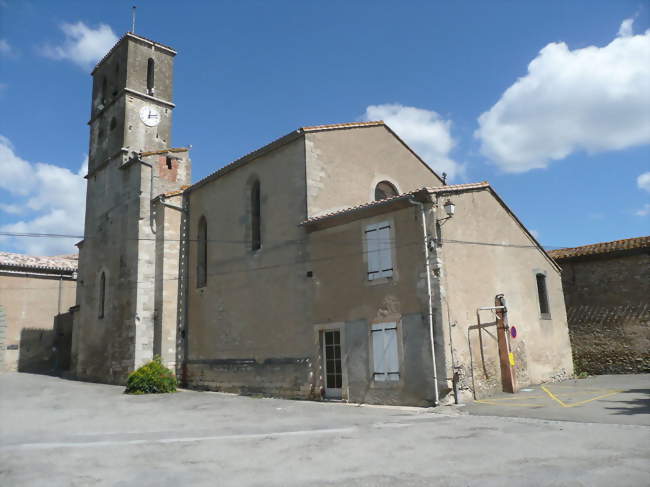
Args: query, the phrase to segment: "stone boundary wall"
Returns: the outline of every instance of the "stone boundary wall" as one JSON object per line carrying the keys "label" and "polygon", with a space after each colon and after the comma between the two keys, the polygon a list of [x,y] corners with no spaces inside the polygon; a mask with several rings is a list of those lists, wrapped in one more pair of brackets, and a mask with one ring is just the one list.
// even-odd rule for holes
{"label": "stone boundary wall", "polygon": [[576,374],[583,372],[590,374],[626,374],[650,372],[650,304],[643,303],[628,305],[584,305],[568,306],[567,311],[570,335],[573,351],[573,356]]}

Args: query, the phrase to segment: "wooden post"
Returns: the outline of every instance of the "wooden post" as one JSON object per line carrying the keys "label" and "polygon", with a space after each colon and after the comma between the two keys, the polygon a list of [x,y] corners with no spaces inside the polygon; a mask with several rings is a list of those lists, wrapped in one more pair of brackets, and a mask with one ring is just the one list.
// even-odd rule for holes
{"label": "wooden post", "polygon": [[507,318],[507,309],[505,305],[505,300],[502,294],[495,297],[496,315],[498,346],[501,367],[502,387],[504,392],[514,393],[517,391],[514,367],[514,356],[511,352],[509,344],[509,328]]}

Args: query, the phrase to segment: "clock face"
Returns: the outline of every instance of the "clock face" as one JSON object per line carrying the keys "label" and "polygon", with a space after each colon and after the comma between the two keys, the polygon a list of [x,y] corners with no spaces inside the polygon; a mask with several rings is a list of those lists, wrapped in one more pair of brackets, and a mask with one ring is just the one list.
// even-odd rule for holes
{"label": "clock face", "polygon": [[144,105],[140,110],[140,117],[143,123],[148,126],[151,127],[158,125],[161,119],[159,111],[155,107]]}

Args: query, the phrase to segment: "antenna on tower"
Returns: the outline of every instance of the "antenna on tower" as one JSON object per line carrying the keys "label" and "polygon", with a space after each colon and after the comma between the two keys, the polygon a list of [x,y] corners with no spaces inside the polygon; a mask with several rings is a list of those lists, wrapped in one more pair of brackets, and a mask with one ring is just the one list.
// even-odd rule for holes
{"label": "antenna on tower", "polygon": [[134,33],[135,33],[136,12],[136,5],[132,6],[132,27],[131,32]]}

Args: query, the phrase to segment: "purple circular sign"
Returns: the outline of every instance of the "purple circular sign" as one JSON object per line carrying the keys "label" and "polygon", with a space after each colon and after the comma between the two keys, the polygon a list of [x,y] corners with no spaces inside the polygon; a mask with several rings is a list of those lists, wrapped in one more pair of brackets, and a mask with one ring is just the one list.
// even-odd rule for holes
{"label": "purple circular sign", "polygon": [[517,330],[515,326],[511,326],[510,329],[510,333],[512,338],[516,338],[517,334]]}

